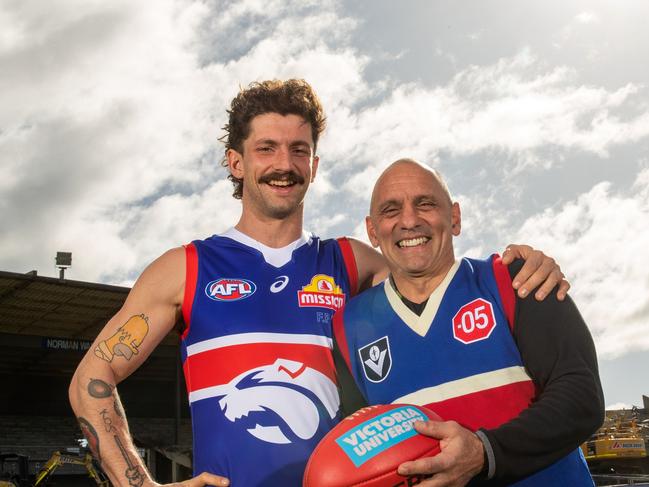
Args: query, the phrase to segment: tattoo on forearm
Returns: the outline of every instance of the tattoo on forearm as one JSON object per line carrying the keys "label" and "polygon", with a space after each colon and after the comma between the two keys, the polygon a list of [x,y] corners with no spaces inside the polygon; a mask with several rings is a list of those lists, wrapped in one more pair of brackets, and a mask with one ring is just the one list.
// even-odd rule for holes
{"label": "tattoo on forearm", "polygon": [[117,416],[122,419],[125,419],[125,413],[122,405],[118,397],[117,397],[114,402],[113,404],[114,410]]}
{"label": "tattoo on forearm", "polygon": [[148,317],[143,314],[133,316],[116,331],[116,333],[106,340],[102,341],[94,350],[95,355],[99,358],[111,363],[115,356],[123,356],[127,361],[131,359],[133,355],[137,355],[140,347],[149,330]]}
{"label": "tattoo on forearm", "polygon": [[114,426],[113,427],[113,422],[109,414],[107,409],[103,409],[100,413],[101,416],[103,421],[106,432],[111,432],[116,430]]}
{"label": "tattoo on forearm", "polygon": [[81,431],[84,436],[88,442],[88,447],[92,455],[97,461],[97,462],[101,463],[100,451],[99,444],[99,438],[97,433],[95,429],[86,419],[82,417],[78,417],[77,419],[79,423]]}
{"label": "tattoo on forearm", "polygon": [[129,482],[129,486],[134,487],[140,487],[144,482],[144,476],[140,469],[138,465],[134,464],[119,437],[115,434],[114,438],[121,453],[127,464],[127,468],[125,471],[125,475]]}
{"label": "tattoo on forearm", "polygon": [[114,386],[102,380],[98,379],[91,379],[87,389],[89,394],[95,398],[106,398],[111,397]]}

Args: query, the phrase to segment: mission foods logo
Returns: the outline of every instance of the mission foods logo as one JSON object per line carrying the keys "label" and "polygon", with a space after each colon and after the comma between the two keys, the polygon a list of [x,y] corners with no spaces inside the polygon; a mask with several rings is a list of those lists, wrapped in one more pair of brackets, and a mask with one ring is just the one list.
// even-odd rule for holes
{"label": "mission foods logo", "polygon": [[363,423],[348,431],[342,436],[336,439],[336,443],[340,446],[357,468],[380,453],[416,435],[413,425],[414,421],[424,421],[428,418],[417,408],[410,406],[396,408]]}
{"label": "mission foods logo", "polygon": [[310,284],[303,287],[301,291],[298,291],[298,302],[300,307],[321,307],[330,309],[335,311],[339,309],[344,305],[345,299],[345,295],[340,287],[337,285],[332,277],[323,274],[319,274],[312,277]]}
{"label": "mission foods logo", "polygon": [[256,286],[254,282],[245,279],[231,278],[219,278],[208,283],[205,289],[205,293],[210,299],[218,301],[235,301],[244,299],[250,297],[256,290]]}

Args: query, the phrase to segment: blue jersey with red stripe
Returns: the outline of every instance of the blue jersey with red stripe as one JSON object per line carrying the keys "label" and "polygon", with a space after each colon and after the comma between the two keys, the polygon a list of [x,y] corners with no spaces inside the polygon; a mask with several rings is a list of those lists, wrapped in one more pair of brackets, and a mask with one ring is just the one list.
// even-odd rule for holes
{"label": "blue jersey with red stripe", "polygon": [[[351,300],[334,319],[334,332],[342,354],[368,404],[405,403],[427,406],[446,420],[454,420],[472,430],[496,427],[515,417],[535,399],[535,387],[525,369],[510,328],[513,318],[514,297],[507,269],[494,257],[487,260],[463,259],[455,264],[439,287],[432,293],[420,317],[406,306],[389,280]],[[551,466],[515,484],[522,486],[566,485],[577,486],[593,484],[582,454],[577,450]]]}
{"label": "blue jersey with red stripe", "polygon": [[182,337],[182,357],[192,416],[194,439],[194,472],[206,471],[228,477],[233,485],[300,485],[304,468],[310,454],[318,442],[339,420],[339,400],[331,352],[331,319],[335,310],[341,307],[355,287],[356,271],[349,243],[345,240],[322,240],[312,236],[291,252],[290,260],[277,267],[268,263],[260,251],[230,237],[215,236],[206,240],[194,242],[186,247],[187,261],[186,292],[183,313],[188,327]]}

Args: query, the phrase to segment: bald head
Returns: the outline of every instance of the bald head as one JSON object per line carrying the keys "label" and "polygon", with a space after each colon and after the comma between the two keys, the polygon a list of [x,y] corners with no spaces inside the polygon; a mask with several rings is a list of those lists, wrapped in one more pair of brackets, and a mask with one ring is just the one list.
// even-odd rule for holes
{"label": "bald head", "polygon": [[368,236],[373,246],[380,247],[399,291],[410,300],[422,298],[415,293],[410,296],[409,292],[420,288],[416,283],[425,282],[434,286],[443,278],[454,263],[453,238],[461,232],[461,217],[459,205],[452,202],[448,189],[439,173],[412,159],[400,159],[389,166],[378,179],[372,195],[370,214],[366,219]]}
{"label": "bald head", "polygon": [[431,183],[435,184],[435,182],[440,186],[449,206],[452,206],[452,199],[447,185],[438,171],[427,166],[413,159],[407,158],[402,158],[394,162],[387,167],[379,177],[376,182],[372,193],[370,207],[370,216],[376,212],[379,196],[384,185],[391,183],[395,175],[407,172],[414,174],[420,173],[423,178],[431,178]]}

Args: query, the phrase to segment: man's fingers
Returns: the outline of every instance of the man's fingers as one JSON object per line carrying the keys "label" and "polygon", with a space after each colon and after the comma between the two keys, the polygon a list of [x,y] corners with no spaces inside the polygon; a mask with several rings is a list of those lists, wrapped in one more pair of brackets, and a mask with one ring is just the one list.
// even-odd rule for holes
{"label": "man's fingers", "polygon": [[475,434],[453,421],[427,421],[414,423],[414,428],[420,433],[440,440],[441,452],[435,456],[423,458],[401,464],[397,470],[400,475],[415,477],[432,476],[421,483],[422,487],[463,487],[478,472],[482,466],[484,456],[482,442]]}
{"label": "man's fingers", "polygon": [[183,482],[180,485],[183,487],[204,487],[209,485],[218,486],[228,486],[230,481],[226,478],[209,473],[204,472],[199,475]]}
{"label": "man's fingers", "polygon": [[[545,279],[539,279],[539,274],[536,273],[542,268],[544,255],[539,251],[532,251],[527,257],[522,267],[513,280],[513,287],[518,290],[519,297],[526,297],[532,289],[533,289]],[[546,267],[545,272],[548,273],[549,271]]]}
{"label": "man's fingers", "polygon": [[454,421],[438,421],[428,420],[426,421],[417,421],[412,424],[414,428],[418,433],[441,440],[453,434],[457,430],[458,424]]}
{"label": "man's fingers", "polygon": [[519,273],[515,276],[513,285],[516,288],[518,284],[518,296],[525,297],[534,289],[539,287],[535,295],[537,300],[542,300],[546,298],[555,287],[560,283],[563,278],[563,274],[558,265],[552,258],[545,256],[542,252],[534,251],[536,253],[528,259]]}
{"label": "man's fingers", "polygon": [[566,297],[569,290],[571,286],[569,282],[564,277],[561,281],[559,287],[559,289],[557,293],[557,297],[559,301],[563,301]]}
{"label": "man's fingers", "polygon": [[528,294],[536,288],[538,288],[535,294],[536,300],[543,300],[561,280],[563,276],[555,260],[544,255],[540,264],[528,279],[521,287],[526,289]]}
{"label": "man's fingers", "polygon": [[564,300],[571,285],[566,281],[560,268],[553,258],[546,256],[542,251],[534,250],[531,246],[511,244],[506,249],[502,257],[502,261],[506,266],[516,258],[521,258],[525,259],[524,265],[519,272],[514,278],[512,284],[521,298],[528,296],[531,291],[538,287],[534,297],[540,301],[544,299],[551,293],[554,288],[558,286],[557,297],[560,301]]}
{"label": "man's fingers", "polygon": [[407,462],[405,462],[398,467],[398,473],[403,476],[422,475],[427,475],[442,471],[445,467],[443,457],[440,462],[440,455],[433,457],[427,457]]}
{"label": "man's fingers", "polygon": [[508,265],[513,262],[517,258],[524,258],[528,255],[534,250],[529,245],[509,244],[505,250],[502,255],[502,260],[503,264]]}
{"label": "man's fingers", "polygon": [[[405,462],[399,466],[398,471],[399,475],[432,474],[440,471],[447,467],[447,457],[443,452],[433,457],[427,457],[409,462]],[[418,433],[440,440],[451,435],[456,424],[455,422],[433,421],[430,420],[426,421],[418,421],[413,424],[414,428]]]}
{"label": "man's fingers", "polygon": [[557,264],[555,267],[549,274],[545,280],[541,284],[539,288],[535,294],[535,299],[541,301],[547,297],[557,285],[561,283],[564,277]]}
{"label": "man's fingers", "polygon": [[[439,471],[438,462],[437,457],[426,457],[413,461],[405,462],[399,466],[398,471],[399,475],[431,474]],[[434,421],[416,421],[413,425],[415,430],[419,433],[433,438],[440,439],[445,436],[444,427],[444,422]]]}

